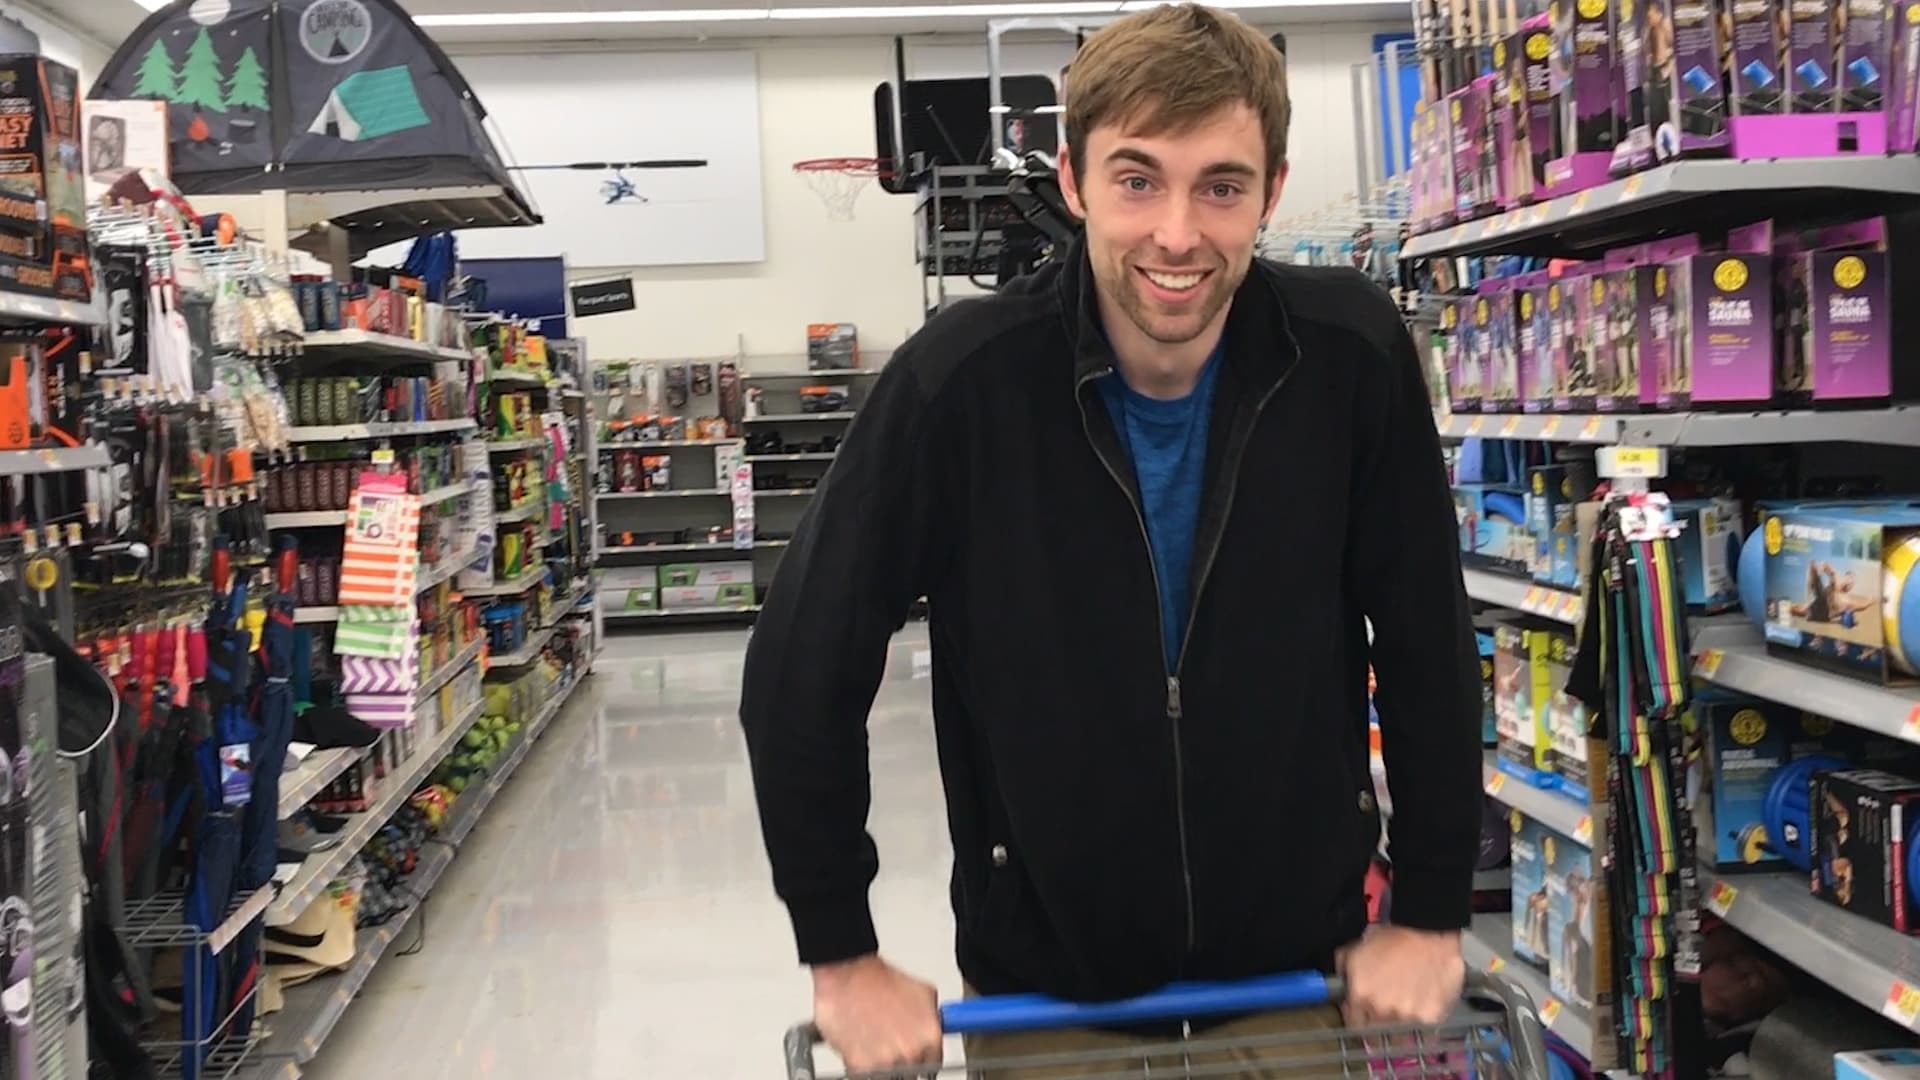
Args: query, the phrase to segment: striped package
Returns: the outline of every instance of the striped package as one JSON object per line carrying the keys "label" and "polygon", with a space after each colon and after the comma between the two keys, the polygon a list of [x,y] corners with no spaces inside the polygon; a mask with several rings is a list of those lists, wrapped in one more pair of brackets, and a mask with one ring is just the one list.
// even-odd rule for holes
{"label": "striped package", "polygon": [[339,604],[404,609],[410,617],[415,593],[418,558],[420,505],[418,496],[406,492],[403,478],[370,471],[363,474],[350,502],[339,585]]}

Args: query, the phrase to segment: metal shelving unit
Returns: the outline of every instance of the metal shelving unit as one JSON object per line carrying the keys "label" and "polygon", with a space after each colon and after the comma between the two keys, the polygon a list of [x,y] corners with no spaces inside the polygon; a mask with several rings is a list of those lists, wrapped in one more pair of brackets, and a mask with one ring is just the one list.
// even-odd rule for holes
{"label": "metal shelving unit", "polygon": [[1584,614],[1584,601],[1578,593],[1548,586],[1537,585],[1526,579],[1468,567],[1463,572],[1468,597],[1501,607],[1517,609],[1532,614],[1570,624],[1579,624]]}
{"label": "metal shelving unit", "polygon": [[1733,690],[1803,709],[1870,731],[1920,744],[1920,688],[1883,686],[1833,673],[1794,660],[1773,656],[1750,624],[1727,622],[1694,634],[1693,676]]}
{"label": "metal shelving unit", "polygon": [[287,430],[288,442],[299,443],[358,441],[368,440],[462,433],[476,431],[476,422],[472,417],[442,420],[294,427]]}
{"label": "metal shelving unit", "polygon": [[0,451],[0,476],[40,475],[108,467],[111,463],[107,448],[96,443],[82,446]]}
{"label": "metal shelving unit", "polygon": [[1498,769],[1495,751],[1488,750],[1484,755],[1483,772],[1483,786],[1489,796],[1585,846],[1591,846],[1595,827],[1596,808],[1579,802],[1559,792],[1541,789]]}
{"label": "metal shelving unit", "polygon": [[1465,962],[1470,966],[1502,975],[1524,988],[1536,1004],[1542,1023],[1588,1059],[1593,1058],[1594,1034],[1590,1012],[1576,1004],[1565,1003],[1551,992],[1547,973],[1515,957],[1512,947],[1512,918],[1507,913],[1484,913],[1473,916],[1468,933],[1462,936],[1462,951]]}
{"label": "metal shelving unit", "polygon": [[34,296],[12,291],[0,291],[0,324],[30,324],[55,323],[79,326],[100,326],[106,322],[101,306],[104,295],[96,292],[95,303],[84,304],[73,301]]}
{"label": "metal shelving unit", "polygon": [[1899,446],[1920,446],[1920,407],[1906,406],[1865,410],[1774,410],[1747,412],[1546,415],[1434,413],[1436,428],[1444,438],[1456,439],[1474,437],[1575,443],[1681,447],[1713,447],[1830,442],[1870,443]]}
{"label": "metal shelving unit", "polygon": [[447,360],[464,362],[472,357],[469,349],[435,345],[406,337],[357,329],[309,332],[304,336],[303,345],[306,352],[339,351],[349,353],[356,358],[370,358],[427,361]]}
{"label": "metal shelving unit", "polygon": [[745,417],[742,422],[746,424],[769,423],[825,422],[851,420],[855,414],[855,410],[841,410],[829,412],[809,413],[802,412],[769,414]]}

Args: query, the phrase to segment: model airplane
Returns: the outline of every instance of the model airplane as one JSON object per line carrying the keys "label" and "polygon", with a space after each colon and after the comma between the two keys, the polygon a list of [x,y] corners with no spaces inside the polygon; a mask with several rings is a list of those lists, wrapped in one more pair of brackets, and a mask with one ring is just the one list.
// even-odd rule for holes
{"label": "model airplane", "polygon": [[623,172],[627,169],[673,169],[706,167],[708,163],[705,159],[658,159],[626,162],[578,162],[574,163],[515,166],[510,167],[515,171],[557,170],[612,171],[613,175],[601,183],[599,191],[605,205],[612,205],[627,202],[647,203],[647,198],[638,192],[637,187]]}

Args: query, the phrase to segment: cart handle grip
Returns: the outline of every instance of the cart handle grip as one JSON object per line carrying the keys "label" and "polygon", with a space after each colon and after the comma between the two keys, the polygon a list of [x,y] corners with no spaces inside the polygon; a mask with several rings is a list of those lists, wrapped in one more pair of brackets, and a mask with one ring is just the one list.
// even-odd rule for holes
{"label": "cart handle grip", "polygon": [[1338,1002],[1344,994],[1339,977],[1308,971],[1229,981],[1175,983],[1144,995],[1107,1002],[1077,1003],[1037,994],[1011,994],[947,1003],[940,1006],[941,1025],[947,1034],[973,1034],[1105,1026],[1234,1013],[1306,1008]]}

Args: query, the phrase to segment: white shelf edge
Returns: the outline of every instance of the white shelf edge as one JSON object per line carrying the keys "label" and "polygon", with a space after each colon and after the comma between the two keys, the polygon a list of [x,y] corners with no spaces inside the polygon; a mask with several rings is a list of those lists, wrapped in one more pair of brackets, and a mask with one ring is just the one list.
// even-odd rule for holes
{"label": "white shelf edge", "polygon": [[315,749],[311,752],[295,770],[283,772],[281,778],[282,788],[277,819],[284,821],[301,809],[317,794],[364,755],[364,750],[357,747]]}
{"label": "white shelf edge", "polygon": [[1539,616],[1574,625],[1581,623],[1584,612],[1584,600],[1578,593],[1550,586],[1542,586],[1520,577],[1470,567],[1462,569],[1467,595],[1482,602],[1520,610]]}
{"label": "white shelf edge", "polygon": [[464,646],[459,653],[438,668],[429,676],[415,695],[416,705],[424,705],[448,683],[473,664],[485,646],[486,638],[482,636]]}
{"label": "white shelf edge", "polygon": [[287,430],[287,440],[292,443],[355,441],[465,432],[476,430],[476,423],[471,417],[446,420],[292,427]]}
{"label": "white shelf edge", "polygon": [[854,410],[840,410],[831,412],[811,413],[799,413],[765,414],[760,416],[743,418],[742,423],[782,423],[851,420],[856,414]]}
{"label": "white shelf edge", "polygon": [[1562,1002],[1551,993],[1548,973],[1514,957],[1511,943],[1512,923],[1510,914],[1496,912],[1474,914],[1468,932],[1461,937],[1462,956],[1468,966],[1500,975],[1524,990],[1532,1000],[1546,1027],[1564,1040],[1586,1059],[1592,1059],[1594,1034],[1590,1011],[1579,1006]]}
{"label": "white shelf edge", "polygon": [[757,603],[744,606],[726,606],[722,605],[647,611],[603,611],[603,619],[613,619],[665,618],[680,616],[741,615],[758,613],[763,607]]}
{"label": "white shelf edge", "polygon": [[809,488],[798,488],[796,489],[755,489],[754,494],[755,498],[772,497],[796,497],[813,495],[817,489]]}
{"label": "white shelf edge", "polygon": [[520,648],[512,652],[489,656],[488,671],[523,666],[533,663],[542,655],[547,644],[552,638],[559,628],[557,624],[537,629]]}
{"label": "white shelf edge", "polygon": [[1885,687],[1770,654],[1757,631],[1736,618],[1694,632],[1692,674],[1723,687],[1810,711],[1862,729],[1920,744],[1920,687]]}
{"label": "white shelf edge", "polygon": [[546,506],[545,500],[540,500],[505,511],[494,511],[494,522],[501,524],[510,524],[530,520],[539,514]]}
{"label": "white shelf edge", "polygon": [[77,447],[57,447],[0,451],[0,476],[31,475],[76,471],[107,467],[110,463],[110,456],[106,447],[98,444],[88,444]]}
{"label": "white shelf edge", "polygon": [[731,489],[716,487],[709,489],[680,489],[657,491],[623,492],[595,492],[596,499],[618,500],[648,498],[677,497],[719,497],[731,495]]}
{"label": "white shelf edge", "polygon": [[458,589],[466,597],[487,597],[516,595],[535,587],[546,574],[546,567],[543,563],[522,573],[519,577],[505,581],[496,581],[487,585]]}
{"label": "white shelf edge", "polygon": [[314,331],[306,333],[303,339],[303,348],[310,350],[336,350],[357,349],[389,356],[411,356],[426,359],[465,361],[472,358],[472,351],[419,341],[404,336],[372,332],[355,327],[334,331]]}
{"label": "white shelf edge", "polygon": [[1593,833],[1601,817],[1601,808],[1588,807],[1562,794],[1537,788],[1524,781],[1499,770],[1495,763],[1496,751],[1487,750],[1483,762],[1483,788],[1489,796],[1584,846],[1591,846]]}
{"label": "white shelf edge", "polygon": [[536,449],[545,444],[543,439],[529,437],[505,440],[488,440],[488,448],[490,453],[502,453],[515,452]]}

